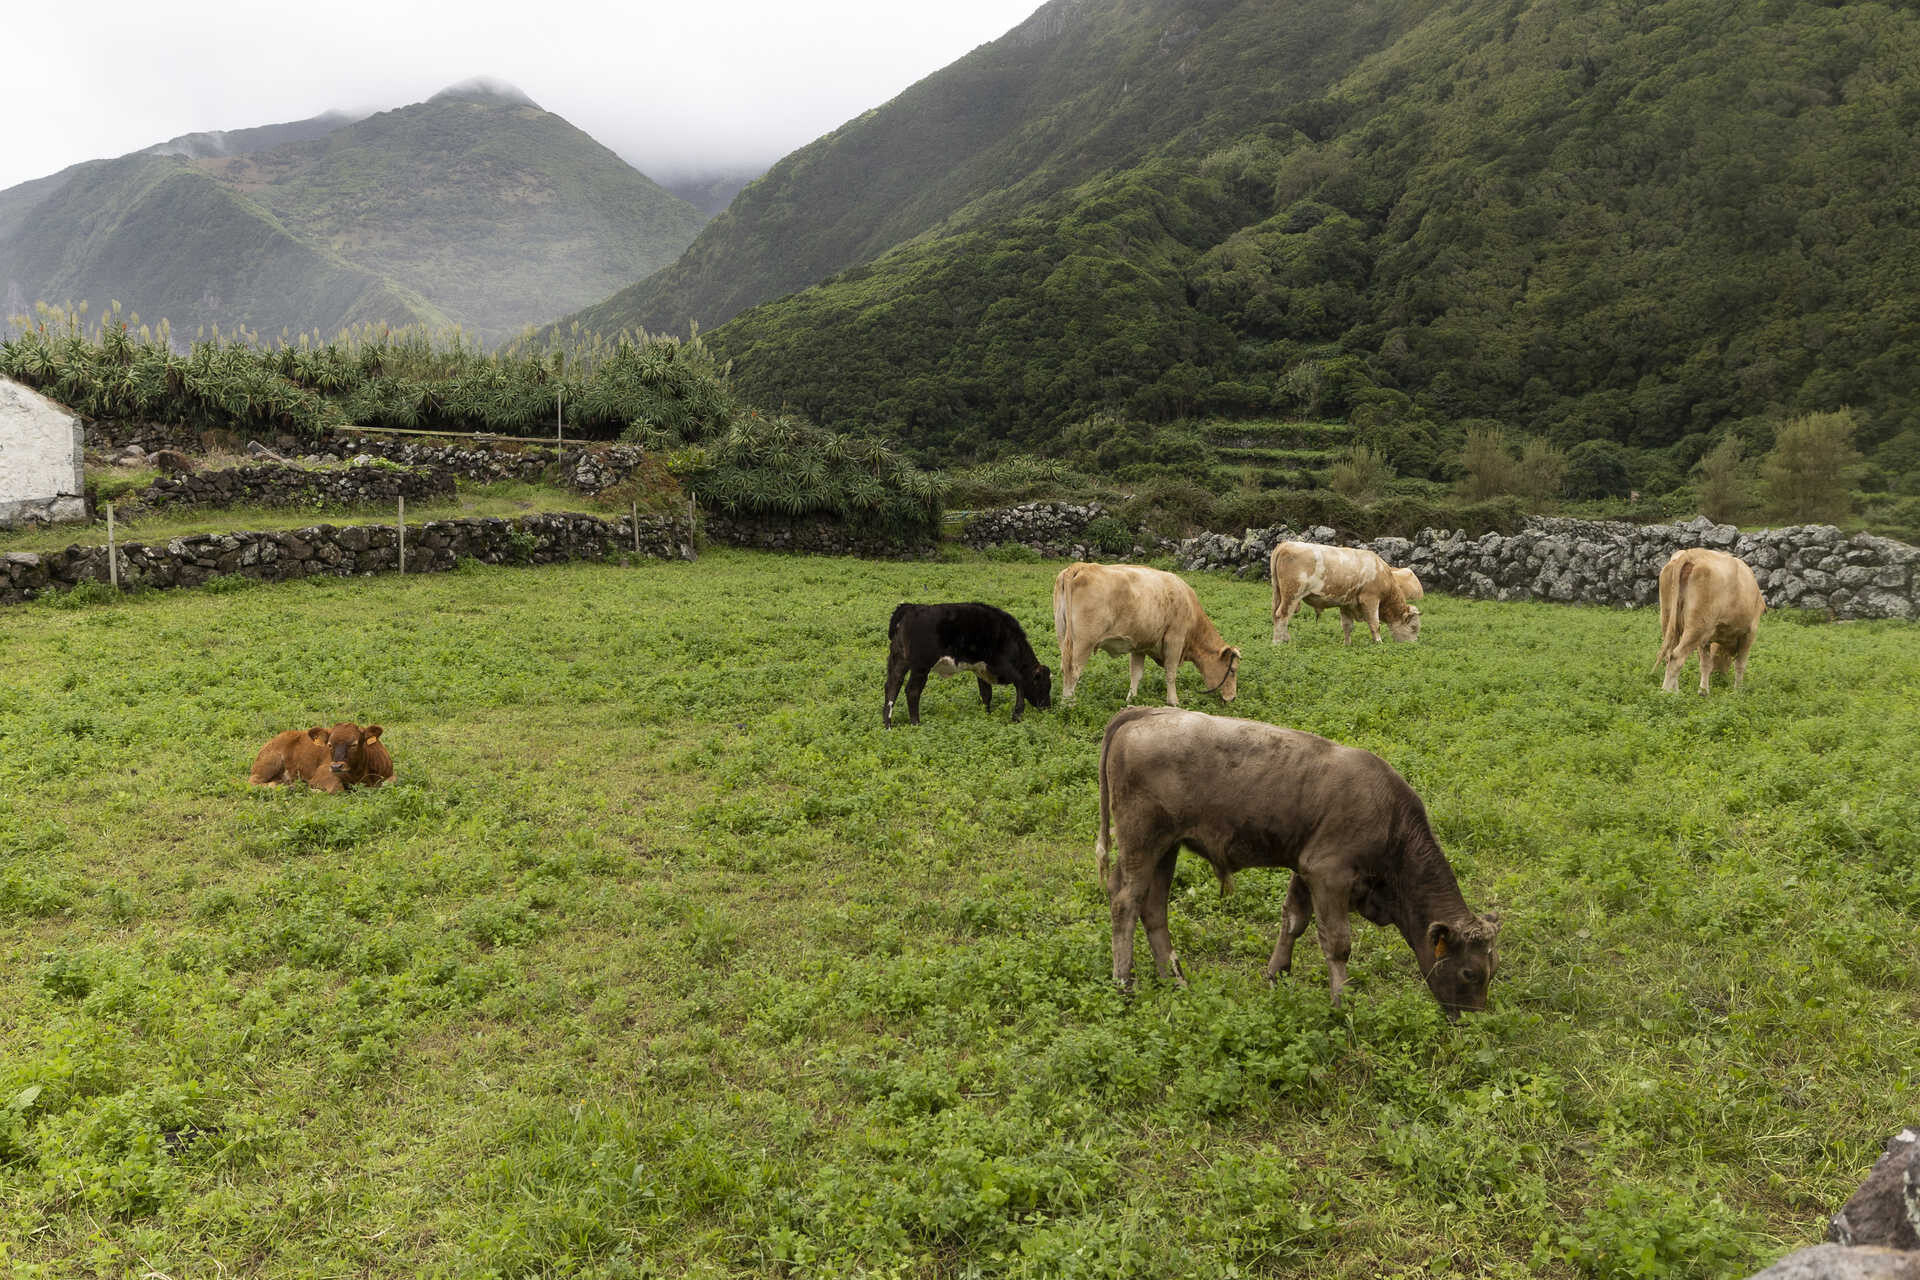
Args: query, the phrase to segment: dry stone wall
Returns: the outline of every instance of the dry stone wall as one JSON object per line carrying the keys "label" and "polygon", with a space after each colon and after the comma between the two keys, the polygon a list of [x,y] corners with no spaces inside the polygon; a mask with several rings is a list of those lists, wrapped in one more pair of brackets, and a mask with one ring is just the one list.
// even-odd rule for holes
{"label": "dry stone wall", "polygon": [[1532,517],[1517,534],[1470,538],[1456,531],[1424,530],[1414,539],[1384,538],[1366,542],[1338,538],[1326,527],[1297,532],[1281,527],[1247,531],[1241,536],[1206,534],[1180,543],[1175,558],[1180,568],[1217,570],[1264,577],[1268,555],[1276,544],[1287,539],[1368,547],[1394,565],[1413,568],[1428,589],[1477,599],[1534,600],[1633,607],[1657,604],[1659,570],[1677,549],[1706,546],[1734,554],[1751,566],[1769,606],[1828,610],[1840,618],[1920,618],[1920,548],[1868,534],[1847,534],[1830,525],[1797,526],[1747,533],[1700,518],[1687,523],[1656,526]]}
{"label": "dry stone wall", "polygon": [[776,516],[734,516],[708,511],[700,519],[701,529],[709,541],[753,549],[835,555],[853,555],[877,559],[917,558],[933,554],[932,545],[904,545],[894,538],[860,532],[839,520],[818,516],[785,518]]}
{"label": "dry stone wall", "polygon": [[332,469],[316,469],[280,463],[260,463],[235,468],[161,476],[140,492],[140,500],[150,506],[227,505],[243,504],[264,506],[389,504],[401,496],[413,500],[453,498],[455,491],[454,472],[434,465],[396,466],[364,464]]}
{"label": "dry stone wall", "polygon": [[[124,586],[162,589],[198,585],[218,576],[233,575],[267,581],[326,575],[342,577],[393,571],[399,566],[399,534],[392,524],[340,526],[324,524],[291,531],[193,535],[158,545],[130,543],[118,547],[120,580]],[[579,559],[602,560],[636,552],[635,527],[630,519],[603,520],[583,514],[554,513],[509,519],[483,518],[423,522],[406,528],[406,572],[444,572],[466,557],[490,564],[540,564]],[[52,554],[10,553],[0,556],[0,603],[16,603],[87,582],[109,581],[107,548],[74,546]],[[637,555],[654,558],[690,560],[695,557],[693,538],[684,518],[640,517]]]}
{"label": "dry stone wall", "polygon": [[564,446],[526,445],[507,447],[482,443],[427,442],[412,438],[342,433],[329,443],[325,456],[344,458],[371,456],[408,466],[427,466],[451,471],[462,479],[485,483],[506,480],[534,481],[543,478],[554,467],[563,483],[583,494],[593,495],[627,480],[647,456],[639,446],[601,444]]}
{"label": "dry stone wall", "polygon": [[[982,550],[1009,544],[1023,545],[1051,558],[1100,561],[1114,558],[1117,553],[1089,539],[1089,525],[1113,512],[1099,502],[1042,501],[974,513],[967,519],[959,540],[965,545]],[[1171,541],[1135,533],[1133,547],[1124,554],[1137,558],[1171,551],[1176,544]]]}

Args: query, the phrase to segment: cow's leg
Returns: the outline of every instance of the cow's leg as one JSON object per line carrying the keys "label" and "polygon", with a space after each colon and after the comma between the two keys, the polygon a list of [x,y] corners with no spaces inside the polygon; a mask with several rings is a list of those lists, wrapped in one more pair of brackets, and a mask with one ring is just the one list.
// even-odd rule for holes
{"label": "cow's leg", "polygon": [[1272,642],[1276,644],[1290,640],[1289,623],[1298,607],[1298,601],[1288,597],[1276,588],[1273,615],[1274,624]]}
{"label": "cow's leg", "polygon": [[[977,676],[978,686],[984,709],[990,713],[992,704],[992,685],[984,676]],[[1017,720],[1017,708],[1015,717]]]}
{"label": "cow's leg", "polygon": [[1163,979],[1170,976],[1182,988],[1187,984],[1171,944],[1168,923],[1168,907],[1178,852],[1178,845],[1163,856],[1155,866],[1153,876],[1146,896],[1142,918],[1158,975]]}
{"label": "cow's leg", "polygon": [[1266,973],[1268,983],[1274,982],[1280,974],[1290,972],[1294,945],[1312,920],[1313,906],[1305,877],[1296,871],[1293,875],[1283,909],[1283,926]]}
{"label": "cow's leg", "polygon": [[1351,930],[1348,915],[1350,880],[1341,877],[1327,878],[1323,877],[1308,885],[1313,913],[1317,918],[1318,939],[1328,963],[1331,998],[1334,1005],[1339,1006],[1347,977],[1347,968],[1351,947]]}
{"label": "cow's leg", "polygon": [[916,726],[920,724],[919,707],[920,695],[926,684],[928,677],[928,670],[916,670],[909,676],[906,687],[906,697],[909,713],[909,723]]}
{"label": "cow's leg", "polygon": [[891,728],[891,714],[896,698],[907,672],[908,664],[904,656],[896,651],[890,653],[884,693],[883,712],[883,727]]}
{"label": "cow's leg", "polygon": [[1710,640],[1703,640],[1698,649],[1700,684],[1699,691],[1702,696],[1709,695],[1711,678],[1714,668],[1714,657]]}
{"label": "cow's leg", "polygon": [[1681,672],[1689,652],[1687,648],[1676,644],[1666,665],[1662,686],[1664,692],[1677,692]]}
{"label": "cow's leg", "polygon": [[1178,707],[1177,688],[1177,680],[1183,653],[1183,645],[1178,639],[1167,642],[1162,658],[1166,689],[1166,703],[1170,706]]}
{"label": "cow's leg", "polygon": [[1014,704],[1010,720],[1016,723],[1020,721],[1026,705],[1024,689],[1017,677],[1012,684],[1014,692]]}
{"label": "cow's leg", "polygon": [[1382,640],[1379,621],[1379,603],[1377,599],[1369,599],[1363,602],[1363,616],[1367,624],[1373,643],[1380,644]]}
{"label": "cow's leg", "polygon": [[1060,646],[1062,683],[1062,704],[1071,702],[1074,696],[1077,684],[1086,662],[1092,651],[1090,647],[1084,652],[1078,651],[1076,646],[1063,639]]}
{"label": "cow's leg", "polygon": [[1145,654],[1139,651],[1135,651],[1129,654],[1129,669],[1130,681],[1126,700],[1130,704],[1135,697],[1144,674]]}
{"label": "cow's leg", "polygon": [[1754,639],[1754,632],[1750,629],[1738,643],[1733,654],[1734,687],[1737,691],[1742,687],[1748,654]]}
{"label": "cow's leg", "polygon": [[1342,607],[1340,612],[1343,632],[1343,643],[1350,645],[1354,622],[1354,615],[1349,609]]}
{"label": "cow's leg", "polygon": [[1139,864],[1131,855],[1132,850],[1126,850],[1114,861],[1109,887],[1112,942],[1113,980],[1123,989],[1131,989],[1135,924],[1144,915],[1150,886],[1149,878],[1138,874],[1135,869]]}

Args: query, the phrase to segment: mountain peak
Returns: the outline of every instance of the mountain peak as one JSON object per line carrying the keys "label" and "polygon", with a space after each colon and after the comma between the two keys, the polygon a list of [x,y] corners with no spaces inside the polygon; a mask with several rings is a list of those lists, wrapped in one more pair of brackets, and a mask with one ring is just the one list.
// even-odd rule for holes
{"label": "mountain peak", "polygon": [[528,95],[504,80],[487,76],[476,76],[445,88],[429,98],[428,102],[453,101],[473,102],[489,105],[517,105],[539,107]]}

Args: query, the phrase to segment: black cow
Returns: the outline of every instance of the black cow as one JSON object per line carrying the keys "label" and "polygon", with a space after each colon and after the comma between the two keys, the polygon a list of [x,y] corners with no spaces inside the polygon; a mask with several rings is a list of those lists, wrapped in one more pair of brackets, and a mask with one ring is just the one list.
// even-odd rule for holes
{"label": "black cow", "polygon": [[963,669],[975,672],[983,705],[990,712],[993,684],[1013,685],[1015,698],[1012,720],[1018,721],[1027,702],[1045,710],[1051,705],[1051,671],[1039,662],[1018,621],[1002,609],[981,603],[901,604],[893,612],[889,625],[890,646],[882,725],[892,727],[891,712],[904,678],[910,723],[919,724],[918,701],[930,672],[948,677]]}

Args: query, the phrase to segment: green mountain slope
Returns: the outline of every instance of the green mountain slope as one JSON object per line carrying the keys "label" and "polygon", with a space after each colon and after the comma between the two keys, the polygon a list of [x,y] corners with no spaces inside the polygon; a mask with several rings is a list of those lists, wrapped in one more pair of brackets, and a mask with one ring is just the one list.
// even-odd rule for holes
{"label": "green mountain slope", "polygon": [[500,339],[597,298],[673,260],[697,232],[704,215],[656,185],[585,134],[509,89],[469,84],[420,104],[353,121],[333,117],[216,135],[190,135],[120,160],[93,162],[0,193],[0,287],[12,315],[39,301],[88,300],[98,309],[114,298],[150,320],[167,317],[180,337],[209,325],[332,333],[352,322],[459,324],[482,339]]}
{"label": "green mountain slope", "polygon": [[[1738,424],[1762,445],[1780,414],[1850,403],[1863,420],[1863,442],[1888,474],[1920,474],[1920,174],[1907,161],[1920,112],[1920,13],[1888,4],[1500,0],[1181,4],[1167,0],[1057,0],[1021,28],[778,165],[703,233],[680,264],[582,316],[660,329],[762,303],[709,335],[746,395],[831,419],[888,426],[937,451],[1008,439],[1046,445],[1071,420],[1105,408],[1157,419],[1197,412],[1350,414],[1405,467],[1432,464],[1432,423],[1488,416],[1568,442],[1601,437],[1696,457],[1708,434]],[[980,135],[949,127],[978,98]]]}
{"label": "green mountain slope", "polygon": [[464,87],[424,103],[375,115],[316,140],[204,165],[313,241],[411,287],[485,337],[505,337],[527,325],[549,320],[673,261],[697,233],[705,217],[567,122],[510,92]]}
{"label": "green mountain slope", "polygon": [[1272,5],[1172,4],[1114,0],[1052,0],[1020,27],[777,163],[704,230],[679,263],[577,316],[585,328],[685,329],[689,320],[710,327],[755,304],[803,287],[957,217],[966,222],[1012,212],[1117,164],[1133,161],[1191,130],[1211,128],[1221,115],[1256,118],[1260,106],[1239,101],[1240,89],[1195,71],[1214,57],[1215,45],[1232,50],[1257,33],[1273,82],[1259,102],[1297,100],[1375,44],[1401,19],[1374,6],[1324,5],[1325,13],[1297,11],[1276,25]]}
{"label": "green mountain slope", "polygon": [[98,315],[114,300],[148,320],[170,319],[177,338],[189,338],[202,326],[216,325],[230,332],[241,326],[269,334],[321,325],[328,332],[367,321],[445,327],[450,318],[418,294],[293,235],[269,213],[179,157],[140,154],[81,167],[38,202],[30,218],[5,242],[0,272],[20,294],[19,280],[33,281],[33,300],[88,300]]}

